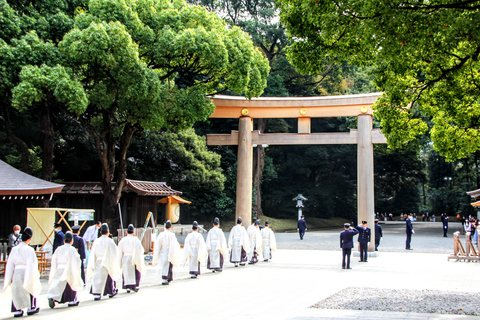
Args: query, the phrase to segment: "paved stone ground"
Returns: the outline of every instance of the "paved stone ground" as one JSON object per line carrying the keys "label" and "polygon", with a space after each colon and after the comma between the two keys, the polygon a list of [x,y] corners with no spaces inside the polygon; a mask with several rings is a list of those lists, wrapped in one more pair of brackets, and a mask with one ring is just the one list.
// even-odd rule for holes
{"label": "paved stone ground", "polygon": [[[451,234],[456,228],[451,222],[450,238],[443,238],[441,223],[414,223],[416,232],[412,240],[413,251],[404,251],[404,223],[391,223],[385,225],[379,257],[369,259],[369,263],[357,263],[353,257],[352,270],[342,270],[338,236],[339,230],[308,232],[305,239],[300,241],[297,234],[277,234],[279,250],[272,261],[236,268],[227,263],[223,273],[204,273],[197,279],[190,279],[186,269],[182,268],[170,286],[160,286],[160,280],[151,266],[143,278],[140,292],[128,294],[121,290],[120,294],[112,299],[94,301],[86,290],[79,293],[80,305],[74,309],[62,306],[49,310],[46,295],[48,287],[46,277],[42,278],[43,290],[38,299],[41,310],[33,319],[86,319],[97,317],[112,319],[288,319],[312,320],[332,319],[480,319],[472,316],[353,310],[330,310],[309,308],[314,304],[346,288],[363,286],[369,288],[425,290],[439,290],[443,292],[463,292],[480,293],[480,287],[476,277],[480,263],[447,261],[447,257],[453,247]],[[11,300],[2,294],[0,298],[0,319],[11,318],[10,307]],[[0,279],[1,287],[4,279]]]}

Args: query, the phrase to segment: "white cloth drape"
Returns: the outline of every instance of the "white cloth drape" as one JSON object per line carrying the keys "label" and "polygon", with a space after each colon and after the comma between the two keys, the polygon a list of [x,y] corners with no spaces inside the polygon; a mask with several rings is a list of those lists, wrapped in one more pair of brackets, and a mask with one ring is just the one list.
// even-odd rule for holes
{"label": "white cloth drape", "polygon": [[18,245],[19,246],[13,247],[8,259],[6,266],[3,292],[8,295],[11,293],[13,303],[17,309],[25,309],[31,307],[31,303],[30,294],[35,297],[40,294],[42,287],[39,279],[40,275],[38,269],[38,261],[34,250],[24,242],[23,242]]}
{"label": "white cloth drape", "polygon": [[180,245],[174,233],[168,230],[163,231],[165,232],[160,233],[155,243],[153,257],[152,266],[157,266],[158,264],[157,273],[160,275],[166,276],[168,273],[169,262],[170,264],[171,262],[174,268],[178,268],[180,259],[179,257],[180,249]]}
{"label": "white cloth drape", "polygon": [[193,233],[188,234],[185,240],[184,245],[184,264],[188,262],[190,271],[198,271],[198,261],[201,265],[205,265],[207,252],[206,248],[206,244],[204,239],[202,235],[196,231],[191,232]]}
{"label": "white cloth drape", "polygon": [[231,256],[231,260],[237,262],[241,261],[241,250],[242,246],[247,255],[248,255],[250,251],[250,243],[248,235],[245,228],[239,224],[235,225],[230,232],[228,245],[229,245],[232,254]]}
{"label": "white cloth drape", "polygon": [[263,253],[263,254],[264,259],[270,259],[272,256],[272,252],[276,252],[277,248],[275,236],[273,232],[269,227],[266,227],[261,230],[262,237]]}
{"label": "white cloth drape", "polygon": [[50,286],[47,294],[47,298],[57,300],[55,301],[60,301],[66,286],[68,283],[73,291],[78,291],[82,290],[84,284],[81,275],[81,259],[76,249],[69,244],[65,244],[65,245],[58,247],[52,257],[50,274],[48,282]]}
{"label": "white cloth drape", "polygon": [[87,272],[87,279],[92,279],[92,294],[101,294],[104,290],[108,274],[115,281],[120,277],[121,273],[118,262],[118,258],[117,247],[111,238],[103,235],[95,241],[92,247],[88,263]]}
{"label": "white cloth drape", "polygon": [[226,238],[223,231],[219,227],[214,226],[213,228],[209,230],[206,240],[206,246],[210,260],[210,268],[220,268],[220,255],[221,253],[225,259],[228,255],[228,248]]}
{"label": "white cloth drape", "polygon": [[125,285],[136,285],[135,272],[135,267],[142,275],[145,271],[144,252],[143,246],[138,237],[129,234],[120,241],[118,245],[118,251],[119,265],[122,270]]}

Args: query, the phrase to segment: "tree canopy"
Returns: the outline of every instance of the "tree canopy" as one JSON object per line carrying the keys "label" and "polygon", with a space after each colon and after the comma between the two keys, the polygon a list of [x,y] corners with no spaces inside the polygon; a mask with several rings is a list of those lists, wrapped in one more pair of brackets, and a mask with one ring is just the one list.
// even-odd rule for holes
{"label": "tree canopy", "polygon": [[207,119],[215,107],[207,96],[227,89],[250,98],[262,95],[269,69],[268,62],[254,46],[249,36],[237,27],[228,27],[221,18],[201,7],[190,5],[181,0],[168,1],[158,0],[92,0],[74,7],[74,11],[63,2],[48,1],[17,7],[4,0],[0,0],[3,8],[1,42],[3,55],[13,60],[15,49],[21,44],[29,41],[31,45],[22,45],[28,50],[20,50],[25,59],[16,64],[14,68],[5,65],[3,70],[12,78],[4,92],[6,100],[19,110],[41,106],[47,115],[55,109],[68,114],[86,128],[92,137],[101,164],[106,216],[111,216],[123,188],[127,169],[127,152],[133,137],[146,130],[158,130],[164,128],[185,129],[192,126],[195,121]]}
{"label": "tree canopy", "polygon": [[404,145],[429,129],[428,121],[431,120],[430,134],[436,150],[450,160],[462,158],[480,149],[480,86],[479,59],[480,51],[480,35],[477,27],[480,22],[480,1],[451,1],[447,0],[421,1],[377,0],[370,1],[352,0],[347,1],[313,0],[279,0],[278,4],[281,10],[281,17],[293,43],[289,52],[289,58],[301,72],[318,73],[325,67],[321,59],[347,61],[354,64],[375,66],[374,75],[376,85],[384,93],[374,106],[376,115],[381,121],[382,129],[388,140],[389,146],[396,148]]}

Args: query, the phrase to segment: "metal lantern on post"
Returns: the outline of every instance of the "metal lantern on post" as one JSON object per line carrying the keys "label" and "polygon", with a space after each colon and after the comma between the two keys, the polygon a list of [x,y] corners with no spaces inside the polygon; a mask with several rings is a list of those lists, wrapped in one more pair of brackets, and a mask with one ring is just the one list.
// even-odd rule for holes
{"label": "metal lantern on post", "polygon": [[304,201],[309,200],[302,195],[302,194],[298,194],[294,199],[293,197],[293,201],[296,201],[297,203],[296,207],[298,208],[298,220],[300,220],[302,215],[302,209],[304,206]]}

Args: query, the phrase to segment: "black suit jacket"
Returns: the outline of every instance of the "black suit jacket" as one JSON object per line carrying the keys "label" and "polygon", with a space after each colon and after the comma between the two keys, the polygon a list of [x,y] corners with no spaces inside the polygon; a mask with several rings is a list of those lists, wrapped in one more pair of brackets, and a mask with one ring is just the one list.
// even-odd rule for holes
{"label": "black suit jacket", "polygon": [[298,226],[297,226],[299,230],[305,230],[307,228],[306,225],[306,221],[303,219],[299,219],[298,222]]}
{"label": "black suit jacket", "polygon": [[80,258],[82,261],[86,258],[85,249],[85,243],[82,237],[81,237],[76,234],[74,234],[73,237],[73,244],[72,246],[76,248],[80,256]]}
{"label": "black suit jacket", "polygon": [[353,242],[353,237],[359,233],[360,232],[356,229],[355,228],[351,229],[346,229],[340,233],[340,247],[343,249],[353,248],[354,247]]}
{"label": "black suit jacket", "polygon": [[411,234],[413,230],[413,228],[411,220],[408,218],[407,217],[406,224],[406,232],[407,234]]}
{"label": "black suit jacket", "polygon": [[55,236],[53,246],[53,251],[54,253],[57,248],[58,247],[64,245],[64,237],[65,237],[63,232],[61,231],[57,232],[59,233],[55,233]]}

